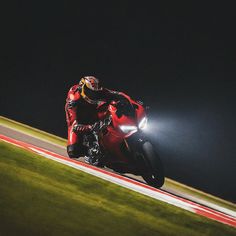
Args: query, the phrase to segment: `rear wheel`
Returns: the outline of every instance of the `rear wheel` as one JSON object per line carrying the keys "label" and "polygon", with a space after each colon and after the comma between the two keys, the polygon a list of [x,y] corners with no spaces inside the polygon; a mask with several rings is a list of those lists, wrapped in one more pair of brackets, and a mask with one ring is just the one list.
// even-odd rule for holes
{"label": "rear wheel", "polygon": [[137,154],[142,156],[143,161],[144,160],[146,169],[142,171],[142,176],[145,181],[150,185],[154,187],[159,188],[162,186],[163,186],[165,178],[164,177],[164,172],[163,165],[158,154],[157,154],[152,145],[150,142],[147,141],[143,143],[142,142],[140,150]]}

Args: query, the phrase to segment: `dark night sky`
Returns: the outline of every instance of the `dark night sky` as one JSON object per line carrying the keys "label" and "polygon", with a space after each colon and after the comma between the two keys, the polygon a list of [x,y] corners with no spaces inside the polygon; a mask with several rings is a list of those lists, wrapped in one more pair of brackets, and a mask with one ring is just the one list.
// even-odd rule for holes
{"label": "dark night sky", "polygon": [[233,6],[222,5],[178,4],[144,4],[121,2],[105,4],[82,1],[64,2],[20,1],[16,4],[9,5],[6,10],[2,35],[4,40],[2,57],[3,73],[1,77],[1,114],[19,121],[61,136],[66,137],[66,128],[64,110],[64,104],[67,91],[73,84],[77,83],[82,75],[95,75],[102,81],[105,87],[126,92],[132,96],[142,100],[151,107],[150,122],[152,129],[151,138],[160,152],[164,162],[167,176],[205,191],[236,202],[235,186],[236,172],[236,145],[235,140],[236,126],[235,122],[236,118],[235,104],[236,98],[236,37],[235,30],[236,20]]}

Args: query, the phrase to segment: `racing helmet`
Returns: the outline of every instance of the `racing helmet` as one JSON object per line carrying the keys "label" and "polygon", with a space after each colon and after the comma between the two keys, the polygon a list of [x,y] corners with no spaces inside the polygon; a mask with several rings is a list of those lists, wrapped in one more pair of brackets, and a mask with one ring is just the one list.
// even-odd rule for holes
{"label": "racing helmet", "polygon": [[81,96],[88,102],[92,104],[97,104],[100,100],[101,102],[102,96],[102,88],[100,85],[99,79],[93,76],[86,76],[82,77],[79,83]]}

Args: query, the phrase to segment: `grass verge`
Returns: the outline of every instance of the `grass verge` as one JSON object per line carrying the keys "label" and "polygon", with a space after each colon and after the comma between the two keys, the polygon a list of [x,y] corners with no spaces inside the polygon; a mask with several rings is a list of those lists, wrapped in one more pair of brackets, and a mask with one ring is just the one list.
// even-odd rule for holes
{"label": "grass verge", "polygon": [[0,235],[117,235],[189,235],[193,236],[198,235],[236,235],[236,229],[169,205],[120,187],[108,182],[69,167],[41,157],[37,155],[6,143],[0,142]]}
{"label": "grass verge", "polygon": [[233,203],[220,198],[193,188],[175,181],[170,179],[167,179],[167,181],[165,181],[165,187],[167,187],[169,189],[176,190],[177,192],[184,193],[199,199],[224,207],[233,211],[236,211],[236,205]]}
{"label": "grass verge", "polygon": [[52,134],[46,132],[29,126],[18,122],[4,117],[2,116],[0,116],[0,124],[9,128],[11,128],[22,132],[26,134],[28,134],[34,137],[52,142],[62,146],[66,146],[66,144],[67,140]]}

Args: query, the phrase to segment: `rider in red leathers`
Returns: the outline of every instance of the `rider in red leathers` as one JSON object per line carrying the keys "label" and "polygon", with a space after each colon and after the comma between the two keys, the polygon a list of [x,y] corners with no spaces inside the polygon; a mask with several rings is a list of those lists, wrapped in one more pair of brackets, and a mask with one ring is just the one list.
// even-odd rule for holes
{"label": "rider in red leathers", "polygon": [[[68,134],[67,153],[70,158],[78,158],[85,155],[85,162],[96,165],[99,163],[92,160],[92,155],[88,153],[88,148],[83,143],[83,136],[86,134],[91,134],[96,135],[92,131],[93,129],[101,124],[100,121],[105,118],[106,112],[106,104],[112,101],[117,101],[124,100],[127,95],[121,92],[112,91],[108,89],[101,87],[98,79],[93,76],[86,76],[81,78],[79,83],[71,87],[68,93],[65,106],[66,118],[68,129]],[[99,145],[95,136],[93,139],[93,150],[99,150]]]}

